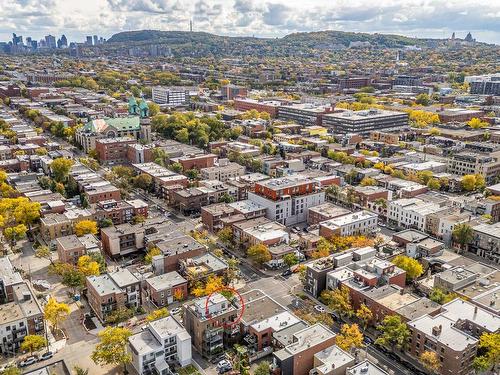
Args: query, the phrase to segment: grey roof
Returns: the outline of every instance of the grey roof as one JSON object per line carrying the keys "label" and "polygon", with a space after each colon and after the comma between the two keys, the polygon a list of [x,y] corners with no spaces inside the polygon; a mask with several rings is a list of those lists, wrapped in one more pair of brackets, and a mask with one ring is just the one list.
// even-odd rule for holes
{"label": "grey roof", "polygon": [[178,272],[174,271],[146,279],[146,283],[147,283],[154,289],[158,291],[163,290],[170,289],[176,286],[187,282],[187,280],[181,276]]}
{"label": "grey roof", "polygon": [[124,268],[121,268],[116,271],[109,273],[109,275],[113,280],[120,288],[124,288],[130,285],[138,283],[139,281],[128,269]]}

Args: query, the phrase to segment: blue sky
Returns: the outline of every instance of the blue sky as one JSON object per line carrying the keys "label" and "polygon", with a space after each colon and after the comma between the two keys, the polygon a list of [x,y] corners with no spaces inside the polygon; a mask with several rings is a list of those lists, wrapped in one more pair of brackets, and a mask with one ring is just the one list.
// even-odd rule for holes
{"label": "blue sky", "polygon": [[32,36],[38,39],[49,33],[58,37],[64,32],[70,41],[83,41],[85,36],[97,34],[106,38],[119,31],[145,29],[176,30],[189,30],[189,19],[193,20],[195,31],[205,31],[223,35],[237,35],[279,37],[293,32],[327,30],[391,33],[412,36],[442,38],[449,37],[453,31],[462,39],[469,30],[478,41],[500,44],[500,0],[494,0],[290,0],[84,0],[0,0],[0,40],[10,40],[12,32],[25,36]]}

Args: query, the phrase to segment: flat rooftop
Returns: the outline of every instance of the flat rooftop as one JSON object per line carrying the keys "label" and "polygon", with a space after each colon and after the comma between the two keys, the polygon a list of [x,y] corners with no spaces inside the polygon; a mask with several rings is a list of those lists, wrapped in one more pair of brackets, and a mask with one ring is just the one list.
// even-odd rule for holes
{"label": "flat rooftop", "polygon": [[154,289],[158,291],[162,290],[171,289],[171,288],[181,284],[187,283],[187,280],[181,276],[177,271],[173,271],[146,279],[145,282],[151,286]]}
{"label": "flat rooftop", "polygon": [[346,375],[389,375],[389,373],[374,364],[368,360],[364,360],[364,361],[354,366],[347,369],[346,371]]}
{"label": "flat rooftop", "polygon": [[308,327],[301,331],[294,333],[295,341],[284,349],[291,354],[294,355],[303,351],[309,348],[327,340],[335,337],[335,334],[329,329],[321,323],[317,323]]}
{"label": "flat rooftop", "polygon": [[339,348],[337,345],[333,345],[315,354],[314,357],[322,364],[316,367],[322,374],[327,374],[331,369],[335,369],[340,368],[350,363],[354,363],[355,359],[352,355]]}
{"label": "flat rooftop", "polygon": [[328,228],[336,228],[355,223],[360,222],[365,220],[374,219],[376,220],[378,216],[372,212],[366,211],[361,211],[359,212],[351,213],[324,221],[319,224]]}
{"label": "flat rooftop", "polygon": [[328,217],[333,218],[345,215],[350,213],[351,211],[345,208],[336,205],[332,203],[327,202],[327,203],[320,204],[320,205],[309,208],[309,212],[312,212],[320,214]]}

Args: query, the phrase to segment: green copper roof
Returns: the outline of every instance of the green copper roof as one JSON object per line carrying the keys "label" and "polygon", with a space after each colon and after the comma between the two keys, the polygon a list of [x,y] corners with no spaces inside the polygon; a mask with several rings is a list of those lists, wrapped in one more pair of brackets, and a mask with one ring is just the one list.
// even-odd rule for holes
{"label": "green copper roof", "polygon": [[89,132],[101,133],[105,131],[108,127],[112,127],[119,131],[136,130],[140,130],[140,118],[137,116],[129,116],[131,117],[117,118],[107,118],[92,120],[87,123],[84,127],[84,131]]}

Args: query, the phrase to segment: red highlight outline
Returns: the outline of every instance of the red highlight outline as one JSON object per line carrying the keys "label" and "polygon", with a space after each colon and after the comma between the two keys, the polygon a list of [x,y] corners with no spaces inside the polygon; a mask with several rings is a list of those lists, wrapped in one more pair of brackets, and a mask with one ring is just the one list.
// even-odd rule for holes
{"label": "red highlight outline", "polygon": [[222,327],[225,328],[230,328],[236,325],[240,322],[245,310],[245,303],[239,292],[235,289],[227,286],[223,286],[209,294],[206,299],[205,308],[205,314],[208,320],[212,322],[216,317],[212,318],[209,312],[208,306],[209,300],[213,294],[218,293],[222,291],[228,291],[232,293],[237,295],[240,301],[241,308],[240,309],[241,311],[233,322],[223,322]]}

